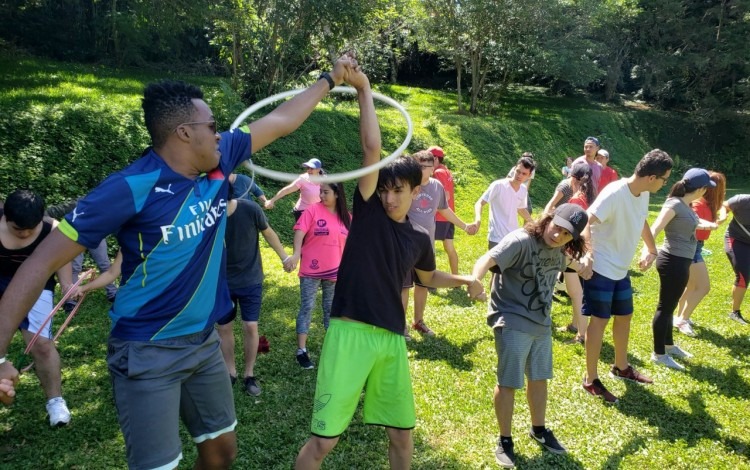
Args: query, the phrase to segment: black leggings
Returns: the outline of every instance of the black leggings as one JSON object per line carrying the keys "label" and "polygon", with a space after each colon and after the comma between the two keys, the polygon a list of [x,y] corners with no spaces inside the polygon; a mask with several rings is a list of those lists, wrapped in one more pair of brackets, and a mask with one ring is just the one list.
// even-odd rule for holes
{"label": "black leggings", "polygon": [[654,350],[655,354],[665,354],[665,345],[674,345],[672,334],[673,324],[673,314],[688,282],[692,259],[688,258],[675,256],[667,253],[662,250],[658,254],[655,264],[660,278],[659,300],[652,323]]}
{"label": "black leggings", "polygon": [[732,238],[727,235],[724,240],[724,245],[725,251],[734,270],[735,274],[735,286],[747,289],[750,276],[750,244],[745,243],[736,239]]}

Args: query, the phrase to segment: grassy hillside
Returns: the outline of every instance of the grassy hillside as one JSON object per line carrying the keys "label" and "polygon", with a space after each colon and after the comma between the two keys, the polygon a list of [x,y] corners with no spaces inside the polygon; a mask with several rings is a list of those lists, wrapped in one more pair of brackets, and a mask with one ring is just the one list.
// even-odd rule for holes
{"label": "grassy hillside", "polygon": [[[585,369],[583,347],[566,344],[571,334],[553,333],[555,378],[550,382],[547,423],[571,452],[565,457],[542,452],[527,436],[530,415],[522,392],[517,393],[513,431],[520,468],[612,469],[661,468],[750,468],[750,441],[746,431],[750,416],[750,344],[747,329],[727,319],[732,274],[722,250],[720,233],[709,238],[707,263],[714,288],[695,313],[698,337],[687,338],[676,333],[675,341],[696,356],[683,374],[659,368],[651,363],[651,320],[656,304],[659,280],[655,270],[634,273],[635,306],[630,349],[630,363],[655,378],[655,385],[646,387],[602,379],[622,401],[611,408],[587,395],[579,386]],[[383,85],[377,90],[406,104],[416,125],[411,151],[434,144],[444,146],[457,183],[457,213],[466,220],[471,217],[473,203],[492,179],[503,176],[523,150],[536,152],[541,167],[531,190],[536,208],[544,205],[551,193],[566,155],[579,155],[586,135],[599,135],[621,174],[630,173],[639,157],[652,147],[663,147],[682,162],[705,157],[707,144],[679,116],[600,105],[581,99],[550,99],[537,89],[515,90],[493,116],[472,117],[453,114],[454,97],[448,93]],[[30,183],[52,201],[78,195],[110,171],[135,158],[146,141],[139,115],[139,97],[143,84],[157,77],[27,59],[1,58],[0,87],[0,193]],[[414,469],[496,469],[493,453],[498,430],[491,404],[496,356],[492,335],[483,318],[487,307],[469,302],[461,290],[443,290],[429,297],[425,320],[439,333],[435,338],[416,337],[408,346],[417,411]],[[74,417],[69,428],[50,430],[45,419],[42,393],[34,374],[23,375],[14,407],[0,409],[0,468],[27,469],[52,468],[125,468],[124,443],[119,432],[105,363],[108,301],[98,292],[91,295],[60,341],[64,393]],[[297,275],[283,273],[272,250],[263,246],[266,275],[260,331],[270,339],[271,353],[260,356],[256,367],[264,393],[253,399],[235,388],[240,451],[235,468],[291,468],[296,453],[308,435],[316,371],[301,371],[296,364],[294,322],[300,301]],[[316,155],[333,171],[353,169],[359,157],[356,108],[349,99],[327,100],[300,131],[262,151],[255,160],[278,170],[297,171],[298,163]],[[359,411],[324,468],[363,469],[387,468],[387,442],[383,429],[363,425]],[[243,107],[222,82],[198,77],[187,78],[202,85],[221,124],[228,125]],[[486,247],[486,209],[483,228],[475,237],[456,234],[461,272],[467,272]],[[378,106],[387,154],[402,141],[404,128],[397,112]],[[291,240],[291,207],[294,198],[290,195],[268,213],[271,224],[287,241]],[[308,345],[317,363],[324,334],[316,307]],[[553,322],[564,326],[572,315],[568,301],[553,304]],[[183,429],[184,459],[180,468],[191,468],[196,452]],[[610,333],[606,334],[600,365],[602,374],[613,359]],[[23,347],[17,334],[9,356],[16,363]],[[655,219],[663,193],[652,199],[650,219]],[[732,173],[729,178],[733,191],[746,190]],[[263,180],[267,194],[283,185]],[[438,267],[448,266],[442,250],[438,249]]]}

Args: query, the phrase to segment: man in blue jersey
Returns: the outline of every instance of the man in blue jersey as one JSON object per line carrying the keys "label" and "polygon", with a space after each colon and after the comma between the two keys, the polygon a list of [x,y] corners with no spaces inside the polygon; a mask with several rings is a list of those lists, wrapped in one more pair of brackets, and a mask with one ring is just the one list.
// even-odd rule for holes
{"label": "man in blue jersey", "polygon": [[[232,307],[225,277],[224,237],[229,186],[227,177],[244,159],[300,126],[321,99],[336,85],[342,83],[357,66],[355,59],[342,56],[331,73],[323,73],[317,83],[262,118],[231,132],[217,133],[216,122],[199,89],[181,82],[163,82],[146,86],[142,103],[145,121],[153,144],[135,163],[114,174],[85,196],[21,267],[8,288],[17,294],[0,300],[0,379],[17,380],[17,371],[4,357],[13,332],[38,295],[50,274],[86,248],[95,247],[104,236],[115,232],[123,255],[120,289],[110,312],[112,323],[107,357],[120,424],[125,439],[128,464],[131,468],[174,468],[182,457],[178,423],[181,418],[199,448],[195,468],[229,468],[236,455],[235,418],[232,391],[213,324]],[[0,400],[7,403],[13,400],[8,392],[1,392]]]}

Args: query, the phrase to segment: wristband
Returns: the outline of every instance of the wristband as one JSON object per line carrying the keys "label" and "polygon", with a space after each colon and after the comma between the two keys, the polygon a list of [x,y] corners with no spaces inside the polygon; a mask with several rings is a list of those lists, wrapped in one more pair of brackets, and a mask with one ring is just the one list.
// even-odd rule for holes
{"label": "wristband", "polygon": [[318,80],[323,79],[327,81],[329,86],[329,90],[331,90],[336,86],[334,81],[328,72],[322,72],[318,78]]}
{"label": "wristband", "polygon": [[286,263],[291,257],[292,256],[285,256],[287,257],[283,259],[282,262],[282,263]]}
{"label": "wristband", "polygon": [[649,252],[649,254],[654,256],[658,256],[658,253]]}
{"label": "wristband", "polygon": [[2,364],[6,362],[6,357],[4,356],[2,357],[0,357],[0,364]]}

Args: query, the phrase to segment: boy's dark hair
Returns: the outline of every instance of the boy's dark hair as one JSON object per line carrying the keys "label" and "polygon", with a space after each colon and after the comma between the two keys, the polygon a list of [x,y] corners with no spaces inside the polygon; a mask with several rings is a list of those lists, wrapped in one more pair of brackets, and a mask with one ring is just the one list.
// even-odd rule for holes
{"label": "boy's dark hair", "polygon": [[154,147],[159,148],[166,143],[168,136],[181,124],[192,120],[191,116],[195,108],[191,99],[203,99],[203,93],[199,88],[180,81],[163,81],[150,84],[144,89],[144,96],[142,100],[142,108],[144,112],[144,119]]}
{"label": "boy's dark hair", "polygon": [[347,205],[345,190],[343,183],[339,182],[335,183],[324,183],[323,184],[328,185],[337,197],[335,209],[336,209],[336,213],[340,221],[344,224],[347,229],[350,229],[351,221],[351,217]]}
{"label": "boy's dark hair", "polygon": [[13,223],[20,229],[30,229],[36,227],[42,220],[44,216],[44,201],[40,196],[29,190],[16,190],[6,198],[3,209],[7,221]]}
{"label": "boy's dark hair", "polygon": [[530,171],[534,171],[536,167],[536,164],[533,158],[533,154],[530,152],[525,152],[517,162],[515,166],[521,165]]}
{"label": "boy's dark hair", "polygon": [[391,187],[395,186],[398,181],[409,185],[411,190],[420,185],[422,178],[422,170],[417,159],[409,157],[402,156],[380,170],[377,185],[378,189]]}
{"label": "boy's dark hair", "polygon": [[411,155],[411,158],[415,159],[420,162],[432,161],[433,163],[436,158],[432,153],[431,151],[427,150],[421,150]]}
{"label": "boy's dark hair", "polygon": [[638,163],[635,169],[636,176],[640,177],[655,176],[660,177],[673,168],[674,163],[670,156],[666,152],[659,149],[653,149],[646,154]]}
{"label": "boy's dark hair", "polygon": [[[547,213],[539,220],[528,223],[524,226],[524,230],[531,236],[538,240],[544,236],[544,233],[548,226],[552,221],[554,217],[554,213]],[[581,258],[586,251],[586,242],[583,236],[568,242],[562,249],[573,258],[577,260]]]}

